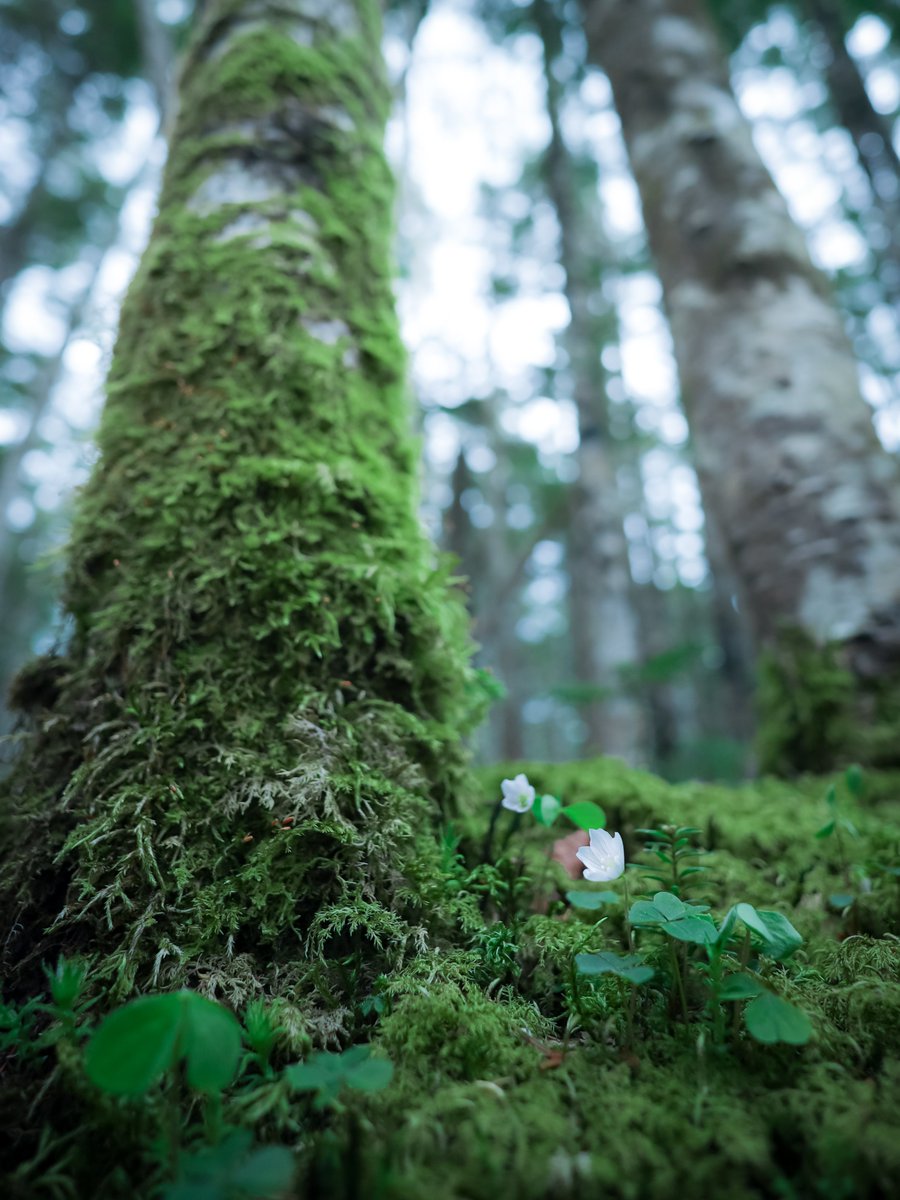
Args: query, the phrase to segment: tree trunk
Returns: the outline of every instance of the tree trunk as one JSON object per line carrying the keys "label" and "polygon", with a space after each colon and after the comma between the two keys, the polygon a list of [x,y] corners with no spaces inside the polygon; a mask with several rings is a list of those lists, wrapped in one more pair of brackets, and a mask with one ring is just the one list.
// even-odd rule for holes
{"label": "tree trunk", "polygon": [[646,759],[642,707],[624,691],[621,670],[639,662],[639,648],[621,500],[607,413],[606,378],[600,356],[611,331],[612,313],[595,315],[591,302],[600,296],[600,273],[604,256],[602,232],[595,221],[589,234],[575,176],[575,162],[562,132],[562,88],[553,70],[562,52],[562,30],[559,17],[548,0],[539,0],[533,12],[543,47],[544,73],[551,140],[544,159],[545,185],[559,225],[559,257],[565,273],[565,293],[571,316],[565,337],[579,427],[578,478],[572,489],[568,547],[569,605],[576,680],[598,694],[578,708],[587,730],[585,750],[617,756],[633,766]]}
{"label": "tree trunk", "polygon": [[238,1002],[255,991],[316,995],[328,1006],[423,943],[444,919],[429,890],[440,859],[430,831],[461,785],[459,739],[470,715],[465,619],[416,520],[416,461],[391,289],[391,182],[381,148],[389,98],[378,53],[380,20],[375,0],[210,0],[183,74],[181,100],[154,233],[125,305],[100,434],[100,461],[80,500],[69,550],[65,605],[74,629],[67,653],[25,670],[14,691],[36,726],[7,790],[0,911],[11,977],[22,980],[59,949],[84,948],[94,956],[96,978],[118,991],[195,981]]}
{"label": "tree trunk", "polygon": [[727,61],[697,0],[589,0],[587,28],[592,56],[610,78],[664,291],[705,502],[720,523],[758,642],[774,661],[796,661],[798,647],[818,647],[831,708],[835,668],[842,674],[841,718],[822,726],[815,698],[816,679],[805,679],[806,696],[781,672],[788,696],[765,690],[780,721],[788,704],[797,736],[770,745],[769,766],[822,766],[847,754],[897,760],[896,705],[900,672],[900,506],[897,465],[880,447],[859,388],[856,365],[836,308],[757,152],[729,88]]}
{"label": "tree trunk", "polygon": [[900,159],[893,144],[891,122],[874,108],[858,66],[845,45],[847,28],[840,4],[832,0],[805,0],[804,6],[825,44],[828,56],[824,70],[835,115],[852,138],[859,161],[870,182],[874,207],[882,220],[885,244],[873,252],[881,262],[878,281],[890,303],[900,303]]}

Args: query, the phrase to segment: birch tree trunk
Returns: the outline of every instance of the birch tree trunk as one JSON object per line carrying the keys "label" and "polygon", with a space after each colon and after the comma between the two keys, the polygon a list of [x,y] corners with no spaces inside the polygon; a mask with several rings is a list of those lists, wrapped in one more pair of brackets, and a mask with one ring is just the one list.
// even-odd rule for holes
{"label": "birch tree trunk", "polygon": [[553,68],[563,49],[560,19],[547,0],[534,5],[534,17],[543,46],[544,73],[551,138],[544,160],[545,185],[559,225],[559,259],[565,273],[565,293],[571,317],[565,337],[579,428],[578,478],[572,487],[568,546],[569,608],[576,680],[605,694],[578,707],[587,732],[585,750],[616,756],[634,766],[646,758],[642,706],[623,690],[622,667],[634,667],[641,658],[621,502],[607,411],[606,378],[600,355],[613,315],[608,311],[598,317],[591,304],[600,296],[600,264],[604,258],[602,233],[595,223],[589,233],[575,177],[575,165],[562,131],[562,89]]}
{"label": "birch tree trunk", "polygon": [[824,279],[811,263],[804,242],[757,153],[730,89],[727,62],[699,0],[588,0],[587,27],[591,56],[610,78],[664,291],[705,504],[718,518],[756,636],[771,665],[765,696],[781,729],[768,734],[768,766],[821,767],[846,754],[896,760],[900,653],[900,495],[897,465],[880,447],[860,392],[854,356]]}
{"label": "birch tree trunk", "polygon": [[856,62],[846,46],[847,22],[840,4],[834,0],[805,0],[803,7],[825,44],[827,57],[824,71],[834,112],[853,140],[859,162],[870,182],[874,209],[881,217],[885,241],[884,246],[872,249],[876,259],[880,263],[879,282],[889,303],[896,305],[900,300],[900,159],[893,143],[891,122],[873,106],[865,81]]}
{"label": "birch tree trunk", "polygon": [[391,286],[391,182],[381,148],[389,97],[379,55],[380,19],[374,0],[210,0],[183,75],[178,117],[153,236],[125,305],[99,438],[100,460],[80,500],[69,552],[65,604],[74,629],[66,653],[27,668],[14,692],[35,726],[4,797],[0,909],[9,980],[25,981],[59,950],[77,946],[94,956],[95,978],[118,991],[192,981],[237,1003],[254,992],[318,995],[334,1016],[351,978],[360,986],[427,939],[442,919],[430,892],[439,854],[431,830],[461,784],[459,738],[469,711],[464,613],[451,599],[416,517],[416,463]]}

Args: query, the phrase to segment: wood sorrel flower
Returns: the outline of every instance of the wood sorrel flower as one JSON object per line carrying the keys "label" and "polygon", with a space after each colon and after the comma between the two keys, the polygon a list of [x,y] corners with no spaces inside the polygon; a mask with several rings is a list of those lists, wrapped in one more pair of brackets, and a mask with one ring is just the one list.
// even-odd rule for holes
{"label": "wood sorrel flower", "polygon": [[583,874],[585,879],[594,882],[606,882],[617,878],[624,873],[625,867],[624,845],[620,834],[611,835],[603,829],[589,829],[590,844],[579,848],[575,853],[584,866]]}
{"label": "wood sorrel flower", "polygon": [[501,784],[502,796],[502,806],[514,812],[523,813],[531,809],[535,799],[535,788],[530,785],[526,775],[521,773],[513,779],[504,779]]}

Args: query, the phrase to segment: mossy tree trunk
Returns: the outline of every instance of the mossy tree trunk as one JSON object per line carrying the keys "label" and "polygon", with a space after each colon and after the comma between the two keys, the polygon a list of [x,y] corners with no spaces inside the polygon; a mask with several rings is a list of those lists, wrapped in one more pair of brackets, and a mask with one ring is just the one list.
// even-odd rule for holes
{"label": "mossy tree trunk", "polygon": [[3,803],[2,921],[8,974],[25,982],[57,949],[86,951],[115,991],[192,982],[236,1001],[260,989],[301,1000],[314,989],[327,1007],[429,939],[441,922],[434,902],[439,860],[435,828],[463,778],[458,738],[471,710],[465,622],[416,517],[416,462],[391,285],[391,182],[381,148],[389,98],[378,50],[381,20],[374,0],[209,0],[183,74],[178,117],[153,236],[125,305],[99,439],[100,459],[79,503],[69,552],[65,603],[73,629],[66,651],[25,671],[15,691],[33,726]]}
{"label": "mossy tree trunk", "polygon": [[609,76],[642,203],[652,251],[661,277],[705,504],[719,521],[742,592],[743,607],[771,666],[763,696],[770,703],[764,753],[768,766],[822,768],[843,755],[897,760],[900,713],[900,494],[897,464],[880,448],[860,388],[852,349],[832,299],[758,154],[729,87],[727,58],[718,43],[701,0],[587,0],[587,28],[591,57]]}

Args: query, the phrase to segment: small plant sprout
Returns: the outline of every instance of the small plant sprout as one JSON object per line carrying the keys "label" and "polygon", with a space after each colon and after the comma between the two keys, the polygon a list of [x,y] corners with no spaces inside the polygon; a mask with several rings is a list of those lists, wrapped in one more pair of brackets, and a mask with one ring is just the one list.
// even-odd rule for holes
{"label": "small plant sprout", "polygon": [[665,824],[658,827],[638,829],[637,833],[644,835],[647,840],[644,848],[646,853],[654,855],[658,861],[651,870],[642,872],[645,876],[680,898],[685,899],[693,877],[706,869],[688,861],[701,855],[703,851],[691,845],[691,838],[701,833],[694,827]]}
{"label": "small plant sprout", "polygon": [[502,798],[502,807],[515,813],[524,813],[530,810],[534,803],[536,794],[535,789],[529,782],[527,777],[523,772],[511,779],[504,779],[501,784]]}
{"label": "small plant sprout", "polygon": [[90,1004],[82,1001],[87,974],[87,963],[78,958],[68,959],[61,955],[55,968],[43,967],[49,984],[52,1004],[45,1007],[60,1021],[62,1030],[67,1035],[74,1034],[78,1020]]}
{"label": "small plant sprout", "polygon": [[621,876],[625,870],[625,857],[624,846],[620,833],[611,834],[603,829],[590,829],[589,834],[590,842],[588,846],[580,847],[576,852],[578,859],[582,862],[584,878],[591,882],[609,882]]}
{"label": "small plant sprout", "polygon": [[[837,788],[833,783],[826,792],[825,800],[829,813],[829,820],[816,831],[815,837],[820,840],[833,838],[841,871],[845,885],[850,889],[852,872],[848,856],[845,835],[858,839],[859,834],[855,825],[845,816],[839,803]],[[845,782],[852,797],[857,801],[861,797],[864,784],[861,769],[852,765],[845,774]],[[852,904],[855,897],[853,892],[848,891],[829,898],[830,903],[837,907],[845,908]]]}
{"label": "small plant sprout", "polygon": [[244,1029],[246,1040],[255,1058],[260,1069],[264,1075],[271,1076],[272,1072],[270,1061],[271,1054],[281,1035],[281,1031],[269,1007],[259,1000],[255,1000],[247,1006],[244,1018]]}
{"label": "small plant sprout", "polygon": [[[654,975],[654,970],[645,964],[643,956],[637,953],[621,954],[607,951],[598,953],[580,953],[575,956],[576,970],[583,975],[590,976],[611,975],[617,977],[622,1007],[626,1014],[627,1026],[627,1044],[629,1048],[634,1044],[634,1023],[635,1001],[633,988],[649,981]],[[631,994],[626,1000],[626,985],[632,985]]]}

